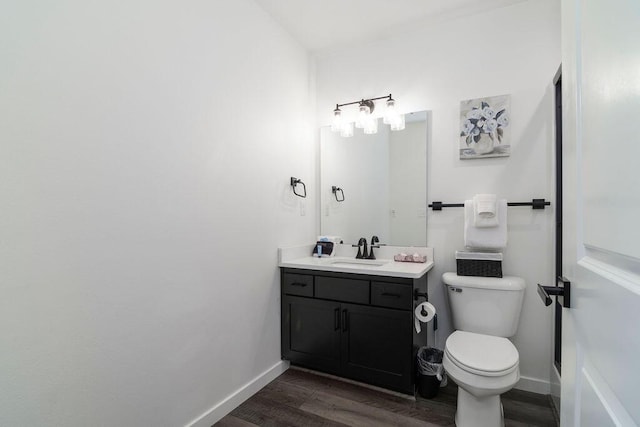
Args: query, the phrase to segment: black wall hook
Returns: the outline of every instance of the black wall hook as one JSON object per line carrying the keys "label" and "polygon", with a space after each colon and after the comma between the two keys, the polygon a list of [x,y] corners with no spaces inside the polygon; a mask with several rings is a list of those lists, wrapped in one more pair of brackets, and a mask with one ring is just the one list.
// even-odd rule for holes
{"label": "black wall hook", "polygon": [[[302,180],[298,178],[292,177],[290,179],[290,184],[292,188],[293,193],[297,196],[299,197],[306,198],[307,193],[306,190],[306,186]],[[296,186],[297,184],[301,184],[303,188],[303,194],[299,194],[296,190]]]}
{"label": "black wall hook", "polygon": [[[345,199],[343,190],[339,187],[335,186],[332,186],[332,193],[333,193],[335,197],[337,202],[343,202]],[[341,198],[338,197],[338,192],[340,192],[341,196]]]}

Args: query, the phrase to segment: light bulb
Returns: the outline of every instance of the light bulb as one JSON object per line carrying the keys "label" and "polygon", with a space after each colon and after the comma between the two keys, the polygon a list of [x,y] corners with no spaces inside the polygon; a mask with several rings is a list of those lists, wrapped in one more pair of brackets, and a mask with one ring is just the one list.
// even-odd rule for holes
{"label": "light bulb", "polygon": [[356,128],[364,128],[365,124],[370,116],[370,108],[366,105],[364,103],[360,103],[359,111],[355,125]]}
{"label": "light bulb", "polygon": [[391,130],[395,131],[399,130],[403,130],[405,127],[405,122],[404,115],[399,113],[394,100],[391,98],[389,98],[386,103],[387,107],[384,117],[383,122],[390,125]]}
{"label": "light bulb", "polygon": [[333,112],[334,112],[333,122],[332,120],[331,129],[334,132],[342,131],[341,130],[343,123],[342,111],[337,107],[336,108]]}
{"label": "light bulb", "polygon": [[343,137],[352,137],[354,134],[354,123],[352,122],[344,122],[340,130],[340,135]]}
{"label": "light bulb", "polygon": [[398,113],[395,105],[395,101],[391,97],[386,103],[386,107],[387,107],[384,115],[383,122],[385,124],[391,124],[393,121],[398,115]]}
{"label": "light bulb", "polygon": [[365,124],[363,130],[365,134],[373,134],[377,133],[378,129],[378,119],[370,116],[366,123]]}
{"label": "light bulb", "polygon": [[406,129],[405,128],[405,118],[404,114],[399,114],[396,119],[390,123],[390,129],[393,131],[397,131]]}

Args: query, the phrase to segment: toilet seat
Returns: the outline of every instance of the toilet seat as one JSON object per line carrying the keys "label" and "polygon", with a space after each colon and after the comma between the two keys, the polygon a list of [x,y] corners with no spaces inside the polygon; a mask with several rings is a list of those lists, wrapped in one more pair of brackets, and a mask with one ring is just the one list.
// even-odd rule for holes
{"label": "toilet seat", "polygon": [[452,363],[464,371],[482,376],[494,377],[507,375],[518,368],[519,354],[514,345],[507,338],[486,335],[463,331],[456,331],[448,337],[445,346],[445,352]]}

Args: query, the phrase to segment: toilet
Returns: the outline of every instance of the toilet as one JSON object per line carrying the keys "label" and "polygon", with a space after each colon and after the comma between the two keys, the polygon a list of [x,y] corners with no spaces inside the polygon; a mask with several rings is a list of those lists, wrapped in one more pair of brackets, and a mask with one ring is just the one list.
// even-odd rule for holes
{"label": "toilet", "polygon": [[455,273],[447,272],[442,277],[450,305],[455,332],[447,338],[444,351],[443,364],[448,376],[459,386],[455,422],[457,427],[504,427],[504,420],[500,395],[514,387],[520,378],[519,369],[519,352],[507,337],[512,337],[517,331],[524,294],[525,283],[522,278],[510,276],[500,278],[468,276],[459,276]]}

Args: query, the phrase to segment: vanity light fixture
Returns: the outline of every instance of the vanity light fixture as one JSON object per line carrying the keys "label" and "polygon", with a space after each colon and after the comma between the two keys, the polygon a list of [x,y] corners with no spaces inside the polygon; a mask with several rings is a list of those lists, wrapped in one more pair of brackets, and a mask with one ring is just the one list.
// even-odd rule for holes
{"label": "vanity light fixture", "polygon": [[374,116],[373,112],[375,108],[375,101],[379,100],[386,99],[386,109],[383,116],[383,123],[388,124],[392,131],[404,130],[405,126],[405,120],[403,114],[398,113],[394,100],[391,94],[387,96],[373,98],[341,104],[336,104],[336,108],[333,111],[334,115],[331,127],[331,131],[340,132],[341,136],[346,137],[353,136],[354,123],[346,120],[342,113],[341,107],[358,104],[359,110],[355,124],[355,128],[362,128],[365,134],[375,134],[378,130],[378,117]]}
{"label": "vanity light fixture", "polygon": [[343,123],[341,128],[340,131],[340,135],[343,137],[352,137],[354,134],[354,123],[352,122],[347,122]]}
{"label": "vanity light fixture", "polygon": [[364,124],[363,128],[363,132],[366,134],[373,134],[377,133],[378,129],[378,118],[374,117],[370,115]]}
{"label": "vanity light fixture", "polygon": [[387,108],[385,114],[383,118],[383,123],[390,125],[391,130],[403,130],[405,127],[405,118],[403,114],[399,114],[395,105],[395,100],[390,96],[386,103]]}
{"label": "vanity light fixture", "polygon": [[343,121],[342,112],[339,108],[338,106],[334,111],[334,117],[331,126],[331,130],[334,132],[338,132],[342,130],[343,126]]}
{"label": "vanity light fixture", "polygon": [[365,128],[370,121],[371,117],[371,114],[375,108],[375,104],[370,100],[362,100],[359,104],[359,111],[355,125],[356,128]]}

